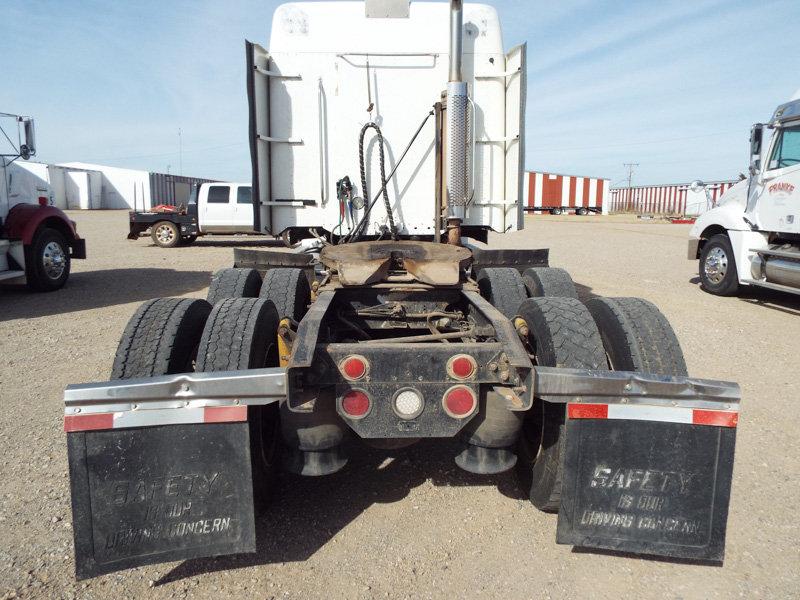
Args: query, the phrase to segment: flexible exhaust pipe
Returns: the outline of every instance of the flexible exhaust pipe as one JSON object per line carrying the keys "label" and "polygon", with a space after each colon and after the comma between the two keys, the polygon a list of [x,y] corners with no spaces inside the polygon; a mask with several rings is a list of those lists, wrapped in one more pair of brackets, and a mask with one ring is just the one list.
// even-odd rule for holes
{"label": "flexible exhaust pipe", "polygon": [[463,81],[462,64],[463,38],[463,0],[451,0],[450,9],[449,81],[447,87],[447,125],[448,129],[447,150],[447,217],[448,243],[460,244],[460,225],[465,217],[468,189],[467,182],[468,160],[467,120],[468,108],[468,99],[467,84]]}

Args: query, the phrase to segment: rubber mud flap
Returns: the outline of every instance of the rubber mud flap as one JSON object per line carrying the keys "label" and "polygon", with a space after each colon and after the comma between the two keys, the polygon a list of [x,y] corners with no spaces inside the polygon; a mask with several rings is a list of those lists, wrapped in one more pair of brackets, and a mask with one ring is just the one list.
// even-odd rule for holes
{"label": "rubber mud flap", "polygon": [[132,567],[168,561],[255,551],[254,515],[248,429],[247,422],[182,424],[68,433],[68,453],[72,501],[76,573],[78,580]]}
{"label": "rubber mud flap", "polygon": [[557,531],[557,543],[577,546],[685,559],[721,562],[724,556],[725,535],[731,484],[736,430],[735,426],[718,426],[684,423],[602,418],[569,418],[567,424],[567,439],[564,476]]}

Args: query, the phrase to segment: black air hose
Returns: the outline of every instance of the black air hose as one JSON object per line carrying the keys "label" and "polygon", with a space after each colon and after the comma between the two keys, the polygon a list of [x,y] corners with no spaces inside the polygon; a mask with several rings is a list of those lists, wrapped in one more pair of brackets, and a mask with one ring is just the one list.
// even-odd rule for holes
{"label": "black air hose", "polygon": [[369,197],[367,188],[364,153],[364,136],[368,128],[374,128],[378,137],[379,149],[379,164],[384,202],[389,223],[389,229],[393,240],[397,240],[397,230],[394,221],[390,201],[388,197],[387,186],[388,188],[385,172],[384,145],[384,140],[379,126],[373,122],[369,122],[362,127],[359,138],[359,161],[362,190],[362,194],[365,199]]}
{"label": "black air hose", "polygon": [[[364,213],[359,221],[356,225],[345,237],[340,243],[345,243],[357,241],[366,226],[372,208],[381,195],[385,195],[388,183],[394,176],[397,170],[402,163],[408,152],[421,132],[430,117],[434,115],[434,110],[428,112],[397,161],[389,175],[382,183],[382,188],[368,204],[366,203],[369,199],[365,190],[364,194],[365,208]],[[365,184],[363,166],[363,159],[361,160],[362,170],[362,185]],[[362,141],[364,131],[367,127],[366,125],[362,130]],[[381,158],[383,154],[383,146],[381,146]],[[390,216],[392,212],[388,211]]]}

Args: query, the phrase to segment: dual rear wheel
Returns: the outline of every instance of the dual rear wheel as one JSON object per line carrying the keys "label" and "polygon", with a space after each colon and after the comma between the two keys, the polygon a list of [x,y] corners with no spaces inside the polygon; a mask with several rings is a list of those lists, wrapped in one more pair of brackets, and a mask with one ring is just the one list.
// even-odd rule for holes
{"label": "dual rear wheel", "polygon": [[[679,343],[668,321],[653,303],[639,298],[594,298],[580,302],[570,276],[563,269],[543,268],[529,268],[521,275],[513,269],[484,269],[477,277],[482,294],[508,318],[521,317],[527,323],[528,333],[524,340],[534,364],[539,366],[597,370],[622,370],[668,375],[687,376],[686,365]],[[543,511],[556,512],[560,504],[563,461],[566,448],[566,406],[535,399],[533,407],[525,416],[518,444],[516,470],[520,486],[535,506]],[[530,297],[521,299],[516,309],[510,309],[509,302],[520,298],[519,287],[521,281]],[[501,276],[486,271],[504,271]]]}
{"label": "dual rear wheel", "polygon": [[[145,302],[132,316],[120,340],[112,369],[111,379],[126,379],[192,372],[239,370],[278,366],[277,330],[280,319],[287,316],[300,321],[310,300],[310,288],[303,272],[297,268],[268,271],[263,283],[258,271],[250,269],[224,269],[214,274],[208,300],[181,298],[161,298]],[[248,407],[248,429],[253,469],[254,499],[257,507],[266,505],[275,486],[280,461],[281,439],[278,404]]]}

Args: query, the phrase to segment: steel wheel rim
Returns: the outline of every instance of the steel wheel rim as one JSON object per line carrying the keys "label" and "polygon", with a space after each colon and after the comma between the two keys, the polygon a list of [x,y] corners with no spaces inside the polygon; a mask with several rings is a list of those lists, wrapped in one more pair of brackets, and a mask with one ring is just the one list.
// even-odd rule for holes
{"label": "steel wheel rim", "polygon": [[49,279],[58,280],[64,273],[66,266],[66,255],[61,245],[53,240],[45,245],[43,251],[42,262],[45,273]]}
{"label": "steel wheel rim", "polygon": [[173,228],[167,225],[160,225],[156,230],[156,236],[160,243],[169,243],[175,239],[175,234]]}
{"label": "steel wheel rim", "polygon": [[706,257],[703,267],[706,278],[713,284],[720,284],[724,279],[728,270],[728,258],[726,253],[723,248],[717,246],[710,251]]}

